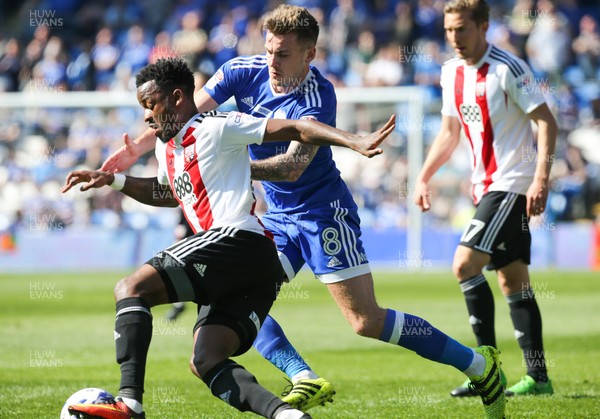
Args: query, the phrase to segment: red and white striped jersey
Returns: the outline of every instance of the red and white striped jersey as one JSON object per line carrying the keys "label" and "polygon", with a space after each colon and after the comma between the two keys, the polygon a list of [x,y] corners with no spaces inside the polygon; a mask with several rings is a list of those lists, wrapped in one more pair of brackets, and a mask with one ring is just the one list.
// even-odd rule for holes
{"label": "red and white striped jersey", "polygon": [[442,67],[441,80],[443,101],[442,114],[459,118],[464,133],[469,142],[472,159],[472,170],[473,198],[475,203],[479,202],[483,195],[489,191],[503,191],[525,194],[533,179],[536,165],[536,150],[531,122],[527,115],[546,101],[539,88],[535,89],[533,76],[527,64],[519,58],[490,44],[480,62],[470,67],[463,60],[456,57],[447,61]]}
{"label": "red and white striped jersey", "polygon": [[166,143],[157,140],[155,152],[158,160],[158,181],[164,185],[170,185],[183,210],[189,224],[195,232],[226,226],[268,235],[254,211],[256,203],[251,181],[248,144],[262,144],[268,118],[257,118],[238,112],[227,113],[211,113],[194,116],[176,136]]}

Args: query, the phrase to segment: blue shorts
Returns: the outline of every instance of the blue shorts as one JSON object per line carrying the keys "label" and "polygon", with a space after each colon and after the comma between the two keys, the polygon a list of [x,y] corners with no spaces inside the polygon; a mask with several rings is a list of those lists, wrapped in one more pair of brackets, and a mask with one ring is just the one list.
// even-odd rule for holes
{"label": "blue shorts", "polygon": [[357,213],[356,208],[343,208],[332,203],[330,207],[323,207],[303,212],[297,212],[292,214],[272,213],[267,212],[261,219],[267,230],[273,233],[280,259],[289,280],[293,279],[306,262],[317,278],[324,283],[333,283],[356,277],[370,272],[370,266],[360,238],[360,220]]}

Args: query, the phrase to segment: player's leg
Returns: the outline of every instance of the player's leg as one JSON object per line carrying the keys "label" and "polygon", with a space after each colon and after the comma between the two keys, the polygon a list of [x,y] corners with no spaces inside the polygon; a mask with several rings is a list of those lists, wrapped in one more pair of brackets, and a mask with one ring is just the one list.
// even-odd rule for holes
{"label": "player's leg", "polygon": [[502,418],[504,414],[505,401],[504,388],[500,381],[500,365],[497,349],[487,346],[472,349],[463,345],[433,326],[423,318],[396,310],[382,308],[377,305],[373,289],[373,280],[371,274],[364,274],[354,278],[334,283],[327,284],[330,292],[345,317],[357,334],[379,340],[406,348],[431,361],[453,366],[468,377],[482,399],[487,418]]}
{"label": "player's leg", "polygon": [[459,245],[455,252],[453,263],[453,272],[458,281],[464,296],[471,326],[477,341],[478,346],[485,345],[496,347],[495,330],[494,318],[495,314],[494,298],[490,286],[483,273],[483,269],[490,261],[490,255],[463,245]]}
{"label": "player's leg", "polygon": [[[281,267],[273,241],[262,235],[245,231],[226,228],[211,231],[200,240],[189,240],[184,250],[172,252],[177,255],[192,251],[186,259],[186,274],[193,279],[195,300],[202,304],[195,329],[199,329],[192,362],[193,369],[209,387],[214,395],[239,410],[249,410],[269,418],[288,417],[292,418],[309,417],[294,409],[259,385],[251,374],[228,357],[244,354],[252,345],[262,324],[274,302],[282,279]],[[213,325],[221,326],[217,328],[207,327]]]}
{"label": "player's leg", "polygon": [[[350,197],[323,208],[309,212],[310,218],[305,217],[305,222],[298,221],[298,230],[302,236],[301,242],[310,244],[309,249],[303,249],[307,262],[319,280],[327,285],[330,293],[354,331],[360,335],[404,346],[430,359],[448,363],[456,362],[456,366],[462,370],[467,369],[474,356],[472,350],[457,343],[446,345],[448,338],[424,320],[398,311],[382,309],[377,303],[374,291],[373,280],[367,258],[361,241],[360,221],[356,212],[356,206]],[[416,331],[420,325],[433,334],[426,340],[421,337],[408,334]],[[449,354],[441,354],[446,346]]]}
{"label": "player's leg", "polygon": [[111,418],[120,417],[144,417],[142,402],[144,387],[146,360],[152,334],[152,322],[151,307],[168,302],[168,294],[164,283],[158,271],[150,265],[146,264],[141,267],[131,275],[121,280],[115,288],[116,312],[116,318],[114,331],[117,361],[120,365],[121,375],[120,389],[114,403],[103,405],[80,405],[72,406],[70,410],[84,413],[97,417]]}
{"label": "player's leg", "polygon": [[357,277],[338,282],[327,284],[330,293],[354,332],[362,336],[380,340],[407,348],[430,360],[452,365],[462,371],[466,370],[473,360],[474,356],[473,350],[453,340],[428,323],[425,319],[396,310],[382,308],[377,304],[374,292],[372,275],[368,273]]}
{"label": "player's leg", "polygon": [[319,280],[327,285],[331,294],[355,332],[363,336],[370,337],[407,348],[430,360],[455,366],[473,380],[483,400],[488,417],[502,417],[505,402],[503,388],[499,382],[499,362],[495,350],[488,347],[473,349],[464,346],[432,326],[422,318],[395,310],[382,308],[377,304],[368,260],[361,241],[360,221],[352,198],[349,194],[345,199],[336,200],[326,207],[308,211],[307,223],[298,222],[298,229],[302,234],[302,243],[310,243],[308,248],[303,247],[305,259]]}
{"label": "player's leg", "polygon": [[[505,192],[489,192],[482,199],[478,205],[475,215],[463,233],[460,243],[456,250],[453,263],[453,272],[458,281],[466,303],[470,323],[478,344],[496,347],[495,328],[495,308],[493,295],[490,286],[483,273],[483,269],[486,265],[495,262],[494,258],[497,252],[505,252],[512,238],[506,235],[506,227],[517,221],[519,229],[521,221],[513,219],[515,206],[519,201],[519,195]],[[455,397],[476,396],[470,385],[469,381],[465,381],[459,386],[453,389],[450,394]],[[506,376],[501,372],[502,383],[506,386]]]}
{"label": "player's leg", "polygon": [[313,371],[288,339],[280,325],[269,315],[262,326],[253,345],[259,353],[268,361],[287,375],[293,383],[303,379],[317,379],[319,378]]}
{"label": "player's leg", "polygon": [[229,358],[237,352],[240,345],[239,335],[232,329],[224,325],[210,324],[199,327],[194,334],[194,350],[190,365],[194,374],[204,381],[214,395],[233,407],[243,412],[250,411],[267,418],[291,417],[304,418],[310,417],[292,408],[259,384],[254,376],[239,364]]}
{"label": "player's leg", "polygon": [[332,385],[324,378],[318,376],[311,368],[287,338],[283,330],[271,316],[267,316],[253,345],[261,355],[289,377],[291,384],[282,394],[284,401],[297,409],[304,411],[331,401],[335,391]]}
{"label": "player's leg", "polygon": [[[303,379],[317,379],[319,378],[305,361],[286,336],[281,326],[268,314],[253,345],[260,355],[288,376],[293,383]],[[284,270],[282,274],[288,281],[293,279],[297,271],[301,268],[304,263],[298,251],[290,241],[288,237],[283,235],[280,230],[276,230],[274,225],[268,221],[264,221],[268,229],[272,228],[276,231],[275,236],[275,241],[278,247],[278,254]]]}
{"label": "player's leg", "polygon": [[[305,411],[331,400],[335,392],[332,385],[325,379],[316,374],[288,339],[280,325],[269,315],[262,326],[254,343],[255,349],[268,361],[288,376],[291,382],[291,388],[285,390],[283,400],[298,409]],[[296,226],[293,221],[293,217],[288,215],[267,213],[262,219],[265,226],[273,235],[285,276],[290,282],[305,263],[300,250],[293,240],[293,236],[296,231]]]}
{"label": "player's leg", "polygon": [[[494,317],[495,313],[494,298],[490,287],[483,273],[483,267],[490,262],[490,256],[480,251],[475,250],[460,244],[455,253],[453,267],[454,273],[458,280],[465,299],[470,324],[475,335],[478,346],[490,346],[496,348],[495,329]],[[450,392],[452,397],[464,397],[477,396],[476,392],[470,384],[470,380],[467,380]],[[500,373],[502,385],[506,388],[506,377],[501,369]]]}
{"label": "player's leg", "polygon": [[262,261],[257,258],[255,270],[248,270],[247,265],[238,271],[214,271],[215,265],[211,266],[212,275],[218,275],[225,284],[221,297],[215,302],[200,308],[194,334],[194,346],[191,367],[195,375],[202,379],[214,395],[240,411],[250,411],[268,418],[310,418],[302,412],[293,408],[260,385],[254,376],[230,358],[244,353],[251,347],[264,320],[276,297],[276,288],[281,276],[273,270],[269,281],[260,280]]}
{"label": "player's leg", "polygon": [[531,240],[526,212],[526,196],[510,193],[494,193],[490,202],[496,199],[501,202],[498,209],[489,224],[494,225],[493,234],[486,233],[479,245],[486,246],[491,253],[491,264],[498,272],[498,279],[502,290],[509,303],[510,312],[518,342],[522,349],[527,366],[528,374],[519,382],[511,387],[506,394],[552,394],[553,390],[547,376],[542,337],[542,324],[540,312],[533,291],[530,286],[529,274],[527,266],[530,262]]}
{"label": "player's leg", "polygon": [[498,278],[501,289],[507,300],[517,340],[522,350],[525,363],[527,367],[527,375],[514,385],[507,389],[507,395],[526,395],[553,394],[553,389],[551,381],[548,377],[542,334],[542,320],[540,311],[536,300],[534,291],[531,287],[528,266],[523,260],[519,259],[498,270]]}

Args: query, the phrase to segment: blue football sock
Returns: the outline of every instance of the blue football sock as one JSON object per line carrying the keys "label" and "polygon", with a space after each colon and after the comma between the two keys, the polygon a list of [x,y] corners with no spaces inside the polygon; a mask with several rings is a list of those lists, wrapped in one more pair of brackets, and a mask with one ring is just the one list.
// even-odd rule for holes
{"label": "blue football sock", "polygon": [[419,317],[404,313],[388,309],[382,333],[379,340],[398,345],[411,350],[425,358],[437,362],[453,366],[461,371],[465,370],[470,366],[474,356],[474,353],[472,349],[461,344],[431,325],[425,320]]}
{"label": "blue football sock", "polygon": [[291,378],[303,371],[311,369],[288,340],[279,324],[269,315],[266,318],[261,328],[253,345],[263,357]]}

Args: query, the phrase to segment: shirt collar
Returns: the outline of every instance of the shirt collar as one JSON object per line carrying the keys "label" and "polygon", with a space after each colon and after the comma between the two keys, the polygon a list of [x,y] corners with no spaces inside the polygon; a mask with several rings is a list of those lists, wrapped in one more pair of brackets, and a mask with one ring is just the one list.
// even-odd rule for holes
{"label": "shirt collar", "polygon": [[188,120],[184,126],[182,128],[172,139],[173,142],[175,146],[179,146],[184,140],[185,134],[191,125],[196,121],[200,119],[200,114],[198,113]]}

